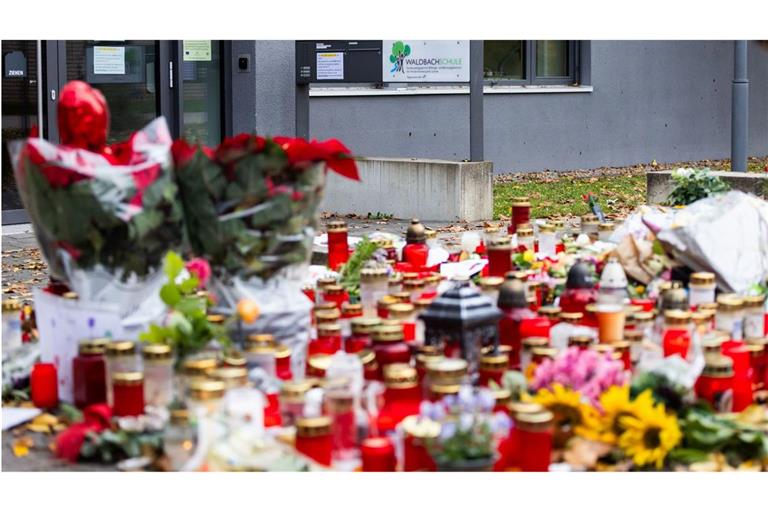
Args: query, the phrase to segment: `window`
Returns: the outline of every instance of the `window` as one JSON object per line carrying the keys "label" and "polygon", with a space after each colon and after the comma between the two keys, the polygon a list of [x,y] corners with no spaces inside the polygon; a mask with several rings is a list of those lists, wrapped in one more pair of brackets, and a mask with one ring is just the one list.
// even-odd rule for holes
{"label": "window", "polygon": [[563,41],[559,40],[539,41],[488,40],[484,41],[484,77],[489,84],[530,85],[570,85],[578,82],[578,41]]}

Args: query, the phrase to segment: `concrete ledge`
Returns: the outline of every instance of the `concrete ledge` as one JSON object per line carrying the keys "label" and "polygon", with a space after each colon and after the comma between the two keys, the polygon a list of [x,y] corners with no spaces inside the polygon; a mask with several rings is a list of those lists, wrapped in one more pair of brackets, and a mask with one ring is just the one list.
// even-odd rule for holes
{"label": "concrete ledge", "polygon": [[[725,171],[712,171],[712,174],[720,177],[725,181],[729,183],[732,189],[754,194],[761,197],[768,197],[768,173],[727,172]],[[672,171],[651,171],[646,173],[647,183],[647,202],[650,204],[657,204],[664,203],[674,187],[674,183],[671,177]]]}
{"label": "concrete ledge", "polygon": [[324,201],[320,205],[321,210],[341,214],[352,213],[362,215],[381,213],[400,218],[417,217],[426,221],[474,221],[492,218],[492,162],[464,162],[422,159],[382,158],[362,158],[357,162],[362,181],[357,183],[329,172]]}

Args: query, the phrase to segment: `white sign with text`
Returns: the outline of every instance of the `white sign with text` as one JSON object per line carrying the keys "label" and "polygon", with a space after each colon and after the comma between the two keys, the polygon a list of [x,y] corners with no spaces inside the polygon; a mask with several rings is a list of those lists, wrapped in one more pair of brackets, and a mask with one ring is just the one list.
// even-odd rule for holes
{"label": "white sign with text", "polygon": [[469,82],[470,78],[469,40],[384,40],[382,55],[382,74],[384,82]]}

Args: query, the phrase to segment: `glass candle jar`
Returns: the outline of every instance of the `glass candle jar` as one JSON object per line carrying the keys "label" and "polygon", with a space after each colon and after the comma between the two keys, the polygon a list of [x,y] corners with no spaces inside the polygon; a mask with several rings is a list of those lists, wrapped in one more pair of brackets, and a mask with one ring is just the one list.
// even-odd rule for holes
{"label": "glass candle jar", "polygon": [[503,277],[512,267],[512,245],[509,237],[505,236],[496,239],[487,247],[488,253],[488,271],[491,276]]}
{"label": "glass candle jar", "polygon": [[324,302],[323,296],[326,287],[338,284],[337,278],[330,276],[327,276],[318,278],[315,285],[316,289],[315,295],[318,302],[318,304]]}
{"label": "glass candle jar", "polygon": [[607,242],[609,241],[611,236],[612,236],[615,229],[615,224],[612,222],[603,222],[598,224],[598,238],[600,241]]}
{"label": "glass candle jar", "polygon": [[211,416],[217,413],[220,409],[222,400],[226,391],[226,384],[222,381],[209,378],[204,379],[196,379],[191,382],[189,386],[188,395],[189,409],[195,415],[202,414],[207,416]]}
{"label": "glass candle jar", "polygon": [[400,300],[393,295],[384,295],[377,303],[377,316],[382,319],[387,319],[389,312],[389,306],[393,304],[401,302]]}
{"label": "glass candle jar", "polygon": [[439,423],[427,418],[422,418],[416,415],[413,415],[406,418],[402,421],[401,426],[403,433],[403,471],[409,472],[414,471],[435,471],[436,467],[435,463],[428,449],[428,444],[438,438],[440,433],[441,427]]}
{"label": "glass candle jar", "polygon": [[[379,300],[390,292],[389,287],[389,280],[386,268],[374,267],[376,268],[363,268],[360,273],[360,302],[362,305],[364,316],[376,316],[376,306]],[[398,284],[398,288],[395,292],[401,291]]]}
{"label": "glass candle jar", "polygon": [[750,354],[750,364],[752,372],[752,381],[755,388],[760,388],[765,384],[766,365],[766,339],[755,339],[747,342],[747,349]]}
{"label": "glass candle jar", "polygon": [[317,354],[308,356],[306,372],[307,376],[318,378],[324,378],[326,371],[330,366],[331,362],[331,356],[327,354]]}
{"label": "glass candle jar", "polygon": [[502,236],[502,231],[500,227],[496,225],[484,226],[483,237],[483,243],[486,248],[494,241],[500,236]]}
{"label": "glass candle jar", "polygon": [[296,450],[309,458],[322,465],[330,467],[332,460],[333,443],[332,434],[332,421],[330,417],[326,416],[319,416],[317,417],[301,417],[296,419],[296,437],[295,446]]}
{"label": "glass candle jar", "polygon": [[437,294],[437,290],[439,285],[443,278],[438,272],[434,272],[423,278],[424,284],[424,288],[422,292],[421,297],[413,301],[420,300],[424,298],[432,299]]}
{"label": "glass candle jar", "polygon": [[435,403],[441,402],[444,398],[450,396],[457,397],[461,388],[461,384],[447,383],[432,383],[429,388],[429,392],[428,394],[429,400]]}
{"label": "glass candle jar", "polygon": [[276,377],[281,380],[289,380],[293,378],[293,374],[292,370],[291,361],[292,350],[288,345],[276,345],[274,354],[275,360],[275,367]]}
{"label": "glass candle jar", "polygon": [[371,336],[373,329],[381,323],[380,319],[375,317],[368,317],[364,316],[351,319],[351,335],[344,340],[344,350],[349,353],[357,353],[365,349],[370,347],[372,343]]}
{"label": "glass candle jar", "polygon": [[715,303],[715,292],[716,286],[714,274],[709,272],[697,272],[691,274],[689,280],[689,303],[691,307],[697,306],[704,303]]}
{"label": "glass candle jar", "polygon": [[348,382],[343,385],[335,385],[324,392],[324,404],[325,412],[331,420],[332,454],[332,461],[344,462],[354,459],[359,455],[358,447],[357,427],[355,413],[355,399],[354,394]]}
{"label": "glass candle jar", "polygon": [[594,306],[597,319],[599,337],[600,343],[610,343],[623,340],[623,336],[625,321],[625,313],[622,305],[612,304],[598,304]]}
{"label": "glass candle jar", "polygon": [[445,358],[426,362],[426,374],[425,383],[428,390],[434,384],[461,384],[467,380],[468,364],[467,360],[456,358]]}
{"label": "glass candle jar", "polygon": [[342,334],[340,325],[335,322],[331,323],[322,323],[317,325],[317,338],[310,343],[309,352],[310,355],[319,354],[334,354],[342,348]]}
{"label": "glass candle jar", "polygon": [[54,364],[50,363],[36,363],[33,367],[30,376],[30,391],[31,399],[35,407],[42,409],[48,409],[56,407],[59,403],[58,384],[57,370]]}
{"label": "glass candle jar", "polygon": [[539,472],[548,472],[549,468],[553,443],[554,415],[549,411],[542,411],[534,413],[521,413],[515,417],[519,451],[519,466],[522,471]]}
{"label": "glass candle jar", "polygon": [[363,367],[363,376],[365,381],[377,381],[381,379],[381,370],[376,359],[375,353],[369,349],[365,349],[357,353]]}
{"label": "glass candle jar", "polygon": [[417,372],[415,368],[406,363],[396,363],[383,366],[383,375],[386,388],[384,395],[384,399],[386,404],[414,402],[417,406],[421,399],[421,392],[419,388]]}
{"label": "glass candle jar", "polygon": [[352,304],[347,302],[342,305],[339,323],[341,329],[342,337],[345,338],[349,336],[351,332],[351,320],[354,318],[361,317],[363,313],[362,305],[358,303],[356,304]]}
{"label": "glass candle jar", "polygon": [[267,334],[257,334],[251,336],[247,339],[244,353],[246,360],[246,364],[249,371],[255,368],[262,368],[269,376],[276,377],[276,363],[275,359],[276,345],[273,335]]}
{"label": "glass candle jar", "polygon": [[518,249],[523,247],[527,250],[534,251],[535,253],[535,243],[533,229],[529,227],[525,227],[517,226],[517,245]]}
{"label": "glass candle jar", "polygon": [[2,300],[2,352],[6,354],[22,345],[22,334],[21,313],[22,307],[21,302],[14,299]]}
{"label": "glass candle jar", "polygon": [[109,384],[107,392],[107,399],[110,406],[113,406],[113,395],[112,376],[117,373],[124,373],[139,372],[142,370],[141,361],[138,356],[136,344],[132,341],[125,341],[116,340],[108,342],[105,347],[106,363],[106,379]]}
{"label": "glass candle jar", "polygon": [[765,337],[765,295],[747,296],[743,298],[744,304],[744,315],[743,330],[745,339]]}
{"label": "glass candle jar", "polygon": [[636,329],[630,330],[625,329],[624,334],[624,341],[629,342],[630,360],[633,365],[638,364],[643,348],[644,336],[642,332]]}
{"label": "glass candle jar", "polygon": [[93,404],[102,403],[107,403],[106,363],[104,353],[106,341],[97,339],[86,339],[79,342],[78,355],[72,360],[73,399],[75,406],[81,409]]}
{"label": "glass candle jar", "polygon": [[142,347],[142,352],[144,363],[144,381],[145,403],[149,405],[166,407],[173,401],[174,395],[174,380],[173,357],[172,351],[170,345],[160,344],[147,344]]}
{"label": "glass candle jar", "polygon": [[205,355],[189,357],[182,362],[182,378],[179,386],[177,386],[176,392],[178,396],[185,397],[188,395],[190,385],[193,381],[206,378],[208,373],[213,369],[216,368],[218,363],[216,358]]}
{"label": "glass candle jar", "polygon": [[716,329],[727,332],[731,334],[732,339],[737,340],[743,339],[743,320],[744,318],[743,299],[731,294],[720,294],[717,299],[718,308],[716,313],[715,324]]}
{"label": "glass candle jar", "polygon": [[337,270],[339,266],[347,262],[349,257],[348,230],[346,222],[340,220],[336,220],[327,223],[328,251],[328,267],[333,270]]}
{"label": "glass candle jar", "polygon": [[170,411],[170,419],[169,423],[163,431],[163,452],[167,457],[171,470],[176,471],[180,471],[191,457],[194,451],[196,436],[194,427],[191,423],[188,409],[174,409]]}
{"label": "glass candle jar", "polygon": [[698,398],[709,402],[718,412],[729,412],[732,408],[733,393],[732,389],[733,371],[733,364],[730,358],[720,355],[709,355],[705,361],[705,366],[703,371],[697,380],[695,386],[695,391]]}
{"label": "glass candle jar", "polygon": [[362,441],[361,446],[362,472],[392,472],[396,470],[396,458],[394,445],[390,439],[386,437],[372,437]]}
{"label": "glass candle jar", "polygon": [[500,276],[488,276],[479,278],[478,283],[483,294],[491,300],[494,305],[498,302],[499,290],[504,282],[504,278]]}
{"label": "glass candle jar", "polygon": [[408,342],[412,342],[415,338],[415,309],[413,304],[407,303],[397,303],[389,306],[389,311],[388,318],[391,319],[398,320],[402,323],[403,335],[403,341]]}
{"label": "glass candle jar", "polygon": [[407,292],[409,295],[407,302],[412,302],[420,298],[424,290],[425,286],[425,281],[422,279],[408,279],[403,281],[402,288],[402,292]]}
{"label": "glass candle jar", "polygon": [[662,339],[662,344],[665,358],[678,353],[682,358],[686,358],[690,347],[691,341],[690,312],[677,310],[668,310],[664,312],[664,329]]}
{"label": "glass candle jar", "polygon": [[550,346],[548,338],[542,337],[527,337],[522,339],[522,347],[520,359],[520,367],[524,374],[533,361],[533,349]]}
{"label": "glass candle jar", "polygon": [[337,308],[335,303],[329,302],[322,302],[315,305],[313,309],[312,318],[312,326],[315,327],[319,323],[338,321],[340,318],[340,308]]}
{"label": "glass candle jar", "polygon": [[415,310],[415,343],[420,346],[424,344],[425,338],[425,324],[420,315],[425,312],[432,302],[433,298],[420,298],[413,302]]}
{"label": "glass candle jar", "polygon": [[500,386],[502,382],[503,375],[508,370],[509,364],[509,355],[501,353],[491,353],[481,356],[479,363],[479,384],[482,386],[488,386],[491,380]]}
{"label": "glass candle jar", "polygon": [[632,370],[632,362],[631,343],[625,340],[623,341],[619,341],[612,344],[616,353],[620,354],[621,361],[623,362],[625,370]]}
{"label": "glass candle jar", "polygon": [[350,297],[348,292],[340,285],[328,285],[324,287],[323,294],[323,302],[331,302],[335,304],[340,311],[344,303],[349,301]]}
{"label": "glass candle jar", "polygon": [[295,425],[296,419],[302,416],[305,402],[305,398],[306,392],[312,388],[312,382],[309,380],[302,380],[298,381],[286,381],[282,383],[279,402],[281,418],[283,426],[291,426]]}
{"label": "glass candle jar", "polygon": [[532,353],[532,363],[537,366],[541,364],[546,360],[552,360],[558,355],[558,351],[555,347],[548,346],[544,347],[537,347],[533,348]]}
{"label": "glass candle jar", "polygon": [[557,253],[556,247],[557,243],[555,228],[552,224],[545,224],[539,228],[539,245],[538,252],[545,257],[555,258]]}
{"label": "glass candle jar", "polygon": [[403,279],[402,275],[398,274],[393,274],[388,277],[387,284],[387,295],[392,295],[398,293],[402,291],[402,285]]}
{"label": "glass candle jar", "polygon": [[142,372],[117,372],[112,375],[112,384],[114,404],[113,409],[114,416],[138,416],[143,414],[145,405],[144,398],[144,376]]}
{"label": "glass candle jar", "polygon": [[518,225],[530,223],[531,205],[527,197],[520,197],[515,199],[514,199],[511,205],[511,220],[508,229],[508,234],[515,234]]}
{"label": "glass candle jar", "polygon": [[424,387],[425,378],[427,373],[426,368],[428,364],[437,362],[445,359],[445,356],[434,347],[430,346],[421,346],[419,349],[415,357],[415,365],[419,382],[422,386],[422,390],[427,391]]}
{"label": "glass candle jar", "polygon": [[520,430],[517,424],[517,416],[525,414],[532,414],[546,411],[540,404],[532,402],[524,402],[508,401],[506,407],[509,414],[513,421],[513,425],[509,432],[509,436],[505,445],[505,459],[503,469],[514,470],[520,470],[520,457],[522,449],[519,439],[520,434]]}

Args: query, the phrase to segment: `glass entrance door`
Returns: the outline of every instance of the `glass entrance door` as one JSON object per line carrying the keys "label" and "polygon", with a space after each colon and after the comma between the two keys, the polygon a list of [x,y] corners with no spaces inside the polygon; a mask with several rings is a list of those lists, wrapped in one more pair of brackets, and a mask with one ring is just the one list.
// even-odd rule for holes
{"label": "glass entrance door", "polygon": [[2,45],[2,133],[0,141],[2,148],[2,224],[12,224],[26,222],[26,217],[16,185],[7,145],[9,141],[29,136],[34,126],[39,129],[38,110],[38,77],[37,41],[3,40]]}
{"label": "glass entrance door", "polygon": [[109,105],[110,113],[110,130],[109,143],[125,140],[135,131],[146,125],[159,115],[157,69],[158,41],[151,41],[131,40],[133,41],[66,41],[66,70],[64,83],[73,80],[85,81],[101,91]]}

